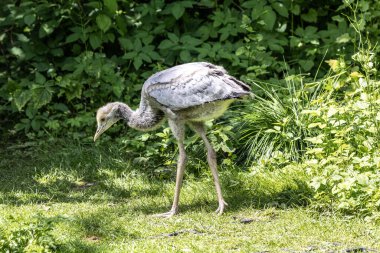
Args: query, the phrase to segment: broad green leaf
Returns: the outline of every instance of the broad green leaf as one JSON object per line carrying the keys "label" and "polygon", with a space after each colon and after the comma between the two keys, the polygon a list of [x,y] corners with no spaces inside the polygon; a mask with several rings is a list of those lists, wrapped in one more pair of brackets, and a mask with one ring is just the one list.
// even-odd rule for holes
{"label": "broad green leaf", "polygon": [[107,33],[106,35],[105,33],[105,37],[109,40],[108,41],[113,43],[115,40],[115,34],[113,33]]}
{"label": "broad green leaf", "polygon": [[184,44],[190,44],[192,46],[197,46],[201,44],[202,44],[202,40],[195,38],[189,35],[185,35],[181,37],[180,41]]}
{"label": "broad green leaf", "polygon": [[138,37],[134,42],[133,44],[135,52],[136,51],[140,51],[142,47],[142,44],[140,39]]}
{"label": "broad green leaf", "polygon": [[152,60],[160,60],[161,58],[160,56],[157,52],[153,51],[148,51],[146,52]]}
{"label": "broad green leaf", "polygon": [[318,122],[316,123],[312,123],[308,125],[309,130],[310,129],[318,127],[318,128],[323,129],[328,125]]}
{"label": "broad green leaf", "polygon": [[285,23],[283,23],[280,27],[276,28],[276,32],[277,31],[281,33],[285,32],[287,27],[287,24]]}
{"label": "broad green leaf", "polygon": [[136,70],[137,70],[141,67],[142,63],[142,59],[139,57],[135,57],[133,61],[133,64]]}
{"label": "broad green leaf", "polygon": [[290,11],[294,14],[297,15],[301,14],[300,13],[300,6],[297,4],[292,4]]}
{"label": "broad green leaf", "polygon": [[103,14],[99,14],[96,18],[96,22],[98,26],[101,31],[106,32],[111,26],[112,22],[111,20],[108,16]]}
{"label": "broad green leaf", "polygon": [[17,39],[22,42],[28,42],[31,40],[23,34],[17,34]]}
{"label": "broad green leaf", "polygon": [[299,63],[302,69],[303,69],[306,71],[312,70],[310,69],[314,66],[314,62],[311,60],[299,60]]}
{"label": "broad green leaf", "polygon": [[112,89],[113,93],[117,96],[116,97],[120,98],[122,94],[122,92],[124,88],[123,84],[121,83],[117,83],[112,85]]}
{"label": "broad green leaf", "polygon": [[31,14],[24,16],[24,19],[23,19],[26,25],[30,26],[35,22],[36,16],[35,14]]}
{"label": "broad green leaf", "polygon": [[35,119],[34,118],[31,122],[32,129],[35,131],[38,131],[39,130],[41,125],[39,120]]}
{"label": "broad green leaf", "polygon": [[272,5],[273,9],[280,15],[284,17],[288,17],[288,10],[284,5],[283,3],[279,2],[274,2]]}
{"label": "broad green leaf", "polygon": [[177,20],[182,17],[185,11],[185,7],[180,3],[182,2],[174,2],[172,5],[171,9],[170,10],[172,14]]}
{"label": "broad green leaf", "polygon": [[250,52],[249,51],[244,45],[243,47],[239,47],[236,51],[235,54],[238,56],[245,54],[246,52]]}
{"label": "broad green leaf", "polygon": [[160,49],[168,49],[175,45],[171,40],[166,39],[162,41],[161,42],[158,47]]}
{"label": "broad green leaf", "polygon": [[16,106],[19,111],[23,109],[26,104],[31,98],[32,96],[32,92],[29,90],[17,90],[13,95],[13,99]]}
{"label": "broad green leaf", "polygon": [[139,54],[139,57],[144,61],[150,63],[152,62],[150,58],[146,53],[142,52]]}
{"label": "broad green leaf", "polygon": [[357,182],[361,185],[368,185],[369,183],[369,179],[367,175],[363,173],[358,175],[357,174],[357,178],[356,176]]}
{"label": "broad green leaf", "polygon": [[314,177],[310,183],[309,184],[310,186],[316,190],[318,190],[320,188],[321,184],[321,182],[318,177]]}
{"label": "broad green leaf", "polygon": [[126,38],[120,38],[118,39],[120,44],[124,50],[133,50],[133,44],[131,40]]}
{"label": "broad green leaf", "polygon": [[54,48],[50,50],[50,53],[55,56],[59,57],[64,55],[63,49],[59,47],[60,48]]}
{"label": "broad green leaf", "polygon": [[89,35],[89,40],[90,44],[93,49],[96,49],[100,47],[102,43],[101,39],[100,39],[98,34],[93,33]]}
{"label": "broad green leaf", "polygon": [[117,0],[103,0],[103,2],[106,7],[111,13],[115,13],[117,11],[118,7]]}
{"label": "broad green leaf", "polygon": [[267,30],[273,30],[274,25],[276,21],[276,13],[270,7],[266,7],[261,17],[264,22],[264,28]]}
{"label": "broad green leaf", "polygon": [[330,107],[327,113],[327,117],[329,118],[333,116],[337,113],[338,113],[338,110],[334,107]]}
{"label": "broad green leaf", "polygon": [[275,43],[273,43],[269,41],[268,45],[269,45],[270,50],[275,51],[282,53],[284,52],[284,48],[280,45]]}
{"label": "broad green leaf", "polygon": [[346,43],[351,41],[351,38],[349,34],[347,33],[345,33],[340,36],[336,38],[336,42],[339,43]]}
{"label": "broad green leaf", "polygon": [[126,18],[123,16],[118,15],[115,17],[115,21],[119,32],[122,36],[126,36],[125,35],[127,32]]}
{"label": "broad green leaf", "polygon": [[179,42],[179,38],[173,33],[168,33],[168,37],[172,42],[177,43]]}
{"label": "broad green leaf", "polygon": [[23,50],[21,48],[17,47],[12,47],[10,50],[11,54],[12,54],[17,57],[21,59],[25,58],[25,54]]}
{"label": "broad green leaf", "polygon": [[380,112],[377,112],[375,120],[376,119],[378,121],[380,121]]}
{"label": "broad green leaf", "polygon": [[93,9],[101,9],[102,7],[102,5],[100,1],[90,1],[92,2],[84,3],[84,6],[87,6],[92,8]]}
{"label": "broad green leaf", "polygon": [[265,2],[261,1],[257,1],[254,8],[252,8],[251,15],[252,20],[256,20],[260,18],[263,15],[265,6]]}
{"label": "broad green leaf", "polygon": [[33,105],[35,109],[38,109],[50,102],[52,98],[52,90],[48,87],[37,85],[32,90],[32,97]]}
{"label": "broad green leaf", "polygon": [[53,103],[53,108],[62,112],[65,112],[69,110],[69,109],[65,104],[61,103],[55,103],[54,105]]}
{"label": "broad green leaf", "polygon": [[242,1],[242,2],[241,6],[245,8],[251,9],[257,6],[257,5],[259,1],[255,0],[252,0],[248,1]]}
{"label": "broad green leaf", "polygon": [[316,23],[317,21],[318,14],[316,10],[312,8],[310,9],[309,9],[308,13],[304,14],[301,14],[301,18],[306,21],[312,23]]}
{"label": "broad green leaf", "polygon": [[37,110],[31,106],[28,106],[25,111],[26,116],[30,119],[34,118],[37,112]]}
{"label": "broad green leaf", "polygon": [[59,121],[57,120],[50,120],[45,123],[45,127],[47,127],[47,128],[52,130],[56,130],[60,129],[61,125]]}
{"label": "broad green leaf", "polygon": [[242,19],[242,24],[245,26],[249,26],[251,24],[251,20],[247,15],[243,14]]}
{"label": "broad green leaf", "polygon": [[82,35],[81,33],[73,33],[69,35],[66,38],[66,43],[71,43],[80,39]]}
{"label": "broad green leaf", "polygon": [[46,81],[46,80],[45,76],[38,72],[36,72],[35,75],[35,81],[37,84],[41,84],[41,85],[45,83]]}
{"label": "broad green leaf", "polygon": [[180,58],[183,62],[187,62],[191,61],[191,56],[189,51],[188,50],[184,50],[180,52]]}
{"label": "broad green leaf", "polygon": [[322,144],[324,140],[324,136],[325,135],[321,134],[315,137],[310,137],[303,139],[306,141],[310,142],[314,144]]}
{"label": "broad green leaf", "polygon": [[132,52],[125,53],[122,57],[124,59],[132,59],[137,56],[137,52],[136,51],[132,51]]}
{"label": "broad green leaf", "polygon": [[309,110],[305,109],[307,110],[303,110],[302,109],[301,114],[308,114],[312,116],[320,116],[321,114],[321,113],[320,109],[314,110]]}
{"label": "broad green leaf", "polygon": [[142,135],[141,136],[141,141],[145,142],[146,141],[149,139],[150,135],[151,134],[146,133]]}
{"label": "broad green leaf", "polygon": [[362,101],[357,101],[354,105],[354,107],[355,109],[364,110],[368,108],[369,108],[370,104],[368,102]]}
{"label": "broad green leaf", "polygon": [[43,38],[50,34],[54,31],[54,27],[52,22],[50,22],[42,24],[39,30],[39,38]]}
{"label": "broad green leaf", "polygon": [[306,154],[316,154],[316,155],[324,153],[323,152],[323,148],[315,148],[307,150]]}

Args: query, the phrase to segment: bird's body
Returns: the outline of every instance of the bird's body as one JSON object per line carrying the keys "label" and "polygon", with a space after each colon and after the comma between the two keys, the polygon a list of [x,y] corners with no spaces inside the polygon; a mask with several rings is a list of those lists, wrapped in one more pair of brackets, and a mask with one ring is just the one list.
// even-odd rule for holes
{"label": "bird's body", "polygon": [[185,150],[183,145],[185,124],[189,125],[201,136],[205,143],[208,150],[208,161],[213,174],[216,188],[218,195],[219,207],[217,211],[222,214],[225,203],[222,196],[216,166],[216,161],[215,152],[208,140],[205,133],[204,122],[221,116],[231,103],[236,99],[246,95],[250,94],[250,87],[244,83],[231,76],[221,67],[205,62],[197,62],[179,65],[159,72],[147,79],[142,88],[140,106],[136,111],[131,110],[128,105],[118,102],[110,103],[98,110],[97,115],[98,129],[94,139],[98,138],[99,135],[120,119],[124,119],[129,126],[135,129],[143,131],[153,130],[162,124],[166,118],[178,142],[179,148],[179,158],[177,172],[176,188],[173,205],[171,211],[161,216],[170,216],[178,212],[178,208],[179,194],[184,170],[186,157]]}

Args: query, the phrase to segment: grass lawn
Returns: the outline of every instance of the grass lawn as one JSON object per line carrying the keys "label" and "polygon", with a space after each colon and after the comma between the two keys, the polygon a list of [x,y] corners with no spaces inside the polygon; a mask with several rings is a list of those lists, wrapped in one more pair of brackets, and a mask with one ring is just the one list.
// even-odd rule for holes
{"label": "grass lawn", "polygon": [[59,252],[368,252],[380,250],[380,227],[359,218],[347,218],[334,214],[321,214],[308,207],[310,192],[306,184],[307,176],[301,171],[291,169],[284,171],[241,172],[228,168],[221,168],[220,173],[225,198],[229,205],[225,214],[219,217],[213,212],[217,207],[216,195],[210,173],[206,168],[199,174],[186,173],[180,201],[180,215],[167,219],[151,217],[153,213],[167,212],[171,205],[174,188],[174,176],[162,176],[140,168],[116,146],[107,141],[102,147],[92,144],[60,143],[26,147],[22,146],[2,147],[0,154],[0,237],[16,241],[11,235],[21,235],[17,231],[33,231],[51,228],[49,239]]}

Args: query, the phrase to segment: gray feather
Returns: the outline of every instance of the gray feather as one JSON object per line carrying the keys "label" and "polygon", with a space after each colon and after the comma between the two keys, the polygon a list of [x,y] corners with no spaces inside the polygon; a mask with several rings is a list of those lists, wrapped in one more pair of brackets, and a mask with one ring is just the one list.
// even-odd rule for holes
{"label": "gray feather", "polygon": [[151,98],[160,104],[174,111],[188,108],[220,100],[224,100],[236,98],[246,95],[250,93],[250,87],[244,83],[231,76],[221,67],[205,62],[198,62],[179,65],[157,73],[152,76],[144,83],[143,92],[146,98]]}

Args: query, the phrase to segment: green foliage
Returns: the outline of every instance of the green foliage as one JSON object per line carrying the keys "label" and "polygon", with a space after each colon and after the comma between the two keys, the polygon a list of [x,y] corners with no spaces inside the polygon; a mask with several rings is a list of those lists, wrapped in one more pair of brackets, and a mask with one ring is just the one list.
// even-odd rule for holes
{"label": "green foliage", "polygon": [[236,130],[239,134],[239,140],[241,144],[241,157],[248,164],[256,160],[264,160],[279,155],[294,161],[300,160],[306,148],[305,137],[309,135],[309,131],[306,126],[304,117],[301,112],[308,104],[311,96],[305,87],[303,87],[303,78],[300,76],[288,76],[286,79],[286,88],[274,86],[264,83],[260,85],[255,85],[260,95],[256,96],[254,102],[246,103],[240,115],[234,122]]}
{"label": "green foliage", "polygon": [[[157,175],[161,177],[165,177],[165,173],[170,174],[175,171],[177,159],[178,149],[176,141],[173,139],[171,131],[169,127],[165,126],[162,130],[152,134],[148,133],[141,134],[120,140],[123,147],[122,150],[133,157],[133,163],[138,165],[142,168],[146,168],[147,172],[152,171]],[[233,147],[235,136],[232,130],[232,127],[224,124],[214,124],[211,122],[207,122],[208,136],[215,149],[218,153],[218,162],[223,166],[231,166],[236,158],[235,151]],[[208,166],[207,162],[205,145],[202,139],[197,135],[193,131],[189,130],[185,142],[187,154],[190,158],[187,162],[187,170],[194,172],[198,172],[203,168]]]}
{"label": "green foliage", "polygon": [[[315,71],[318,62],[324,57],[353,51],[352,43],[355,39],[355,29],[363,30],[364,23],[375,39],[379,31],[375,22],[379,5],[376,1],[362,1],[356,6],[363,13],[360,25],[354,29],[348,25],[348,19],[343,16],[349,3],[334,2],[324,5],[310,5],[309,1],[242,1],[238,4],[227,1],[220,3],[212,1],[177,1],[169,3],[159,0],[146,2],[107,0],[79,1],[47,1],[25,0],[15,2],[7,0],[0,8],[1,52],[0,82],[5,83],[0,89],[1,106],[0,111],[6,127],[2,134],[9,130],[27,134],[29,138],[48,136],[69,135],[74,138],[90,140],[94,126],[93,114],[96,108],[109,101],[118,100],[137,105],[141,86],[146,78],[156,71],[180,63],[192,61],[208,61],[223,65],[234,75],[253,79],[283,76],[284,67],[289,63],[289,74],[305,71]],[[320,69],[320,75],[328,70]]]}
{"label": "green foliage", "polygon": [[318,201],[316,205],[326,205],[331,208],[349,212],[359,212],[365,214],[378,214],[380,201],[380,179],[378,171],[380,165],[379,142],[380,130],[379,126],[380,92],[380,82],[376,79],[377,65],[373,48],[364,48],[352,57],[351,67],[341,60],[332,60],[328,61],[332,69],[331,76],[321,81],[323,93],[311,102],[312,106],[309,110],[305,110],[304,114],[309,115],[308,128],[315,129],[315,135],[305,140],[311,143],[306,153],[307,157],[305,164],[307,169],[315,176],[310,184],[316,191],[315,197]]}
{"label": "green foliage", "polygon": [[53,229],[54,225],[52,221],[46,219],[38,218],[31,222],[23,222],[19,225],[17,229],[12,230],[9,234],[5,235],[1,235],[0,240],[0,251],[3,252],[38,252],[42,253],[55,252],[57,248],[57,244],[56,240],[51,233]]}
{"label": "green foliage", "polygon": [[[240,129],[240,139],[245,145],[242,155],[249,161],[257,160],[249,163],[254,167],[284,170],[288,165],[302,168],[312,176],[310,186],[314,191],[314,198],[311,204],[322,210],[339,211],[350,214],[361,214],[378,220],[380,209],[380,176],[378,172],[380,165],[379,140],[380,132],[380,83],[377,78],[377,66],[375,49],[367,42],[348,62],[342,58],[325,61],[332,67],[330,73],[320,81],[308,83],[303,87],[296,89],[288,89],[280,95],[281,89],[269,92],[265,88],[263,93],[266,99],[259,98],[242,113]],[[298,159],[298,163],[293,162]]]}

